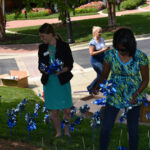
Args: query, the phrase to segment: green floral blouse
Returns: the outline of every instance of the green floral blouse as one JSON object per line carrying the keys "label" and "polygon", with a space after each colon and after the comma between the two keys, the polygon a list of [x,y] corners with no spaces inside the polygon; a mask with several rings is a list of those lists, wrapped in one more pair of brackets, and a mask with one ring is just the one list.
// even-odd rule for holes
{"label": "green floral blouse", "polygon": [[[114,49],[113,49],[106,52],[104,60],[107,64],[108,62],[111,66],[111,78],[110,78],[113,82],[117,84],[116,88],[117,92],[112,95],[108,95],[106,99],[109,104],[116,107],[117,108],[122,108],[129,107],[130,105],[129,101],[131,100],[134,93],[138,88],[142,80],[141,81],[140,71],[140,67],[148,64],[148,58],[146,54],[139,50],[136,50],[135,56],[134,58],[136,59],[131,58],[127,63],[123,63],[120,59],[118,53],[118,51]],[[138,100],[142,100],[143,95],[144,97],[144,92],[143,92],[138,96]],[[139,105],[142,103],[139,101],[135,106]]]}

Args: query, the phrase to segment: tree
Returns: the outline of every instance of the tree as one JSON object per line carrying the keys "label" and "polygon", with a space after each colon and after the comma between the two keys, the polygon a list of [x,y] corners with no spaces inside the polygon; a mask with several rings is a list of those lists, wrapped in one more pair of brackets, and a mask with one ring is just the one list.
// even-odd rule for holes
{"label": "tree", "polygon": [[110,27],[114,27],[112,28],[116,27],[116,13],[115,8],[116,4],[116,0],[107,0],[106,2],[108,14],[108,26]]}
{"label": "tree", "polygon": [[58,13],[59,14],[58,19],[61,20],[62,24],[66,24],[66,10],[70,11],[71,8],[72,10],[72,5],[73,5],[78,2],[75,0],[70,0],[68,1],[68,5],[67,6],[65,0],[23,0],[23,2],[25,6],[26,8],[27,6],[27,10],[28,10],[32,9],[30,4],[32,3],[36,4],[37,7],[42,7],[50,5],[48,6],[50,7],[55,5],[55,4],[57,5]]}
{"label": "tree", "polygon": [[66,0],[53,0],[53,4],[57,4],[58,13],[59,15],[58,19],[62,21],[62,24],[66,24],[66,18],[68,11],[69,13],[71,9],[74,9],[71,7],[77,3],[77,0],[68,0],[66,4]]}
{"label": "tree", "polygon": [[5,30],[6,26],[6,22],[5,9],[5,0],[0,0],[0,39],[2,39],[6,37]]}

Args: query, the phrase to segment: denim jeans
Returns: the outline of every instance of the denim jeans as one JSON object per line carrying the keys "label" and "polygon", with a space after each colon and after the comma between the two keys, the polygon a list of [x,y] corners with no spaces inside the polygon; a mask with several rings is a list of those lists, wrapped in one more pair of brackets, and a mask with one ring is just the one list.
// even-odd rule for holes
{"label": "denim jeans", "polygon": [[96,77],[92,82],[87,88],[87,89],[91,95],[93,87],[95,86],[99,79],[103,68],[103,64],[102,63],[97,61],[92,61],[91,59],[91,64],[94,70],[96,71],[97,75]]}
{"label": "denim jeans", "polygon": [[[100,150],[107,150],[110,139],[110,134],[112,129],[117,115],[119,111],[120,110],[108,104],[107,103],[105,109],[104,113],[104,117],[102,121],[102,125],[100,135]],[[134,107],[130,110],[127,113],[127,126],[129,137],[129,149],[132,150],[138,150],[138,128],[139,120],[140,110],[140,106],[135,106],[137,107]]]}

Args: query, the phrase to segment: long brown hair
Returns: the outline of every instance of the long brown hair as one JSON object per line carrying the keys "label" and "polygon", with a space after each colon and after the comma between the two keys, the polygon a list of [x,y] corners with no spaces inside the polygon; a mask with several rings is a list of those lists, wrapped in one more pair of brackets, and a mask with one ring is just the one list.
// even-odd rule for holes
{"label": "long brown hair", "polygon": [[54,36],[55,36],[55,32],[53,27],[51,27],[53,26],[47,23],[44,23],[39,29],[39,33],[43,33],[47,34],[52,33],[53,35]]}
{"label": "long brown hair", "polygon": [[58,39],[62,41],[64,40],[62,38],[59,34],[55,33],[55,31],[52,25],[47,23],[44,23],[39,29],[39,33],[43,33],[47,34],[52,33],[52,35],[56,37],[56,39]]}

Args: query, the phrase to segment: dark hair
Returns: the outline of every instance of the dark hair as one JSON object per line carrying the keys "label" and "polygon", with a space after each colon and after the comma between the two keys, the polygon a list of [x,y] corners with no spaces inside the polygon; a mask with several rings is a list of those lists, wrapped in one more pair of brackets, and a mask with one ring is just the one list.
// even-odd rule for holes
{"label": "dark hair", "polygon": [[44,23],[39,29],[39,33],[43,33],[47,34],[52,33],[53,35],[54,36],[55,36],[55,32],[53,27],[51,27],[53,26],[47,23]]}
{"label": "dark hair", "polygon": [[118,47],[118,45],[120,45],[126,48],[126,51],[129,52],[129,56],[134,57],[136,50],[136,46],[137,46],[135,38],[133,33],[130,29],[126,28],[122,28],[118,29],[114,34],[113,39],[113,46],[116,50]]}

